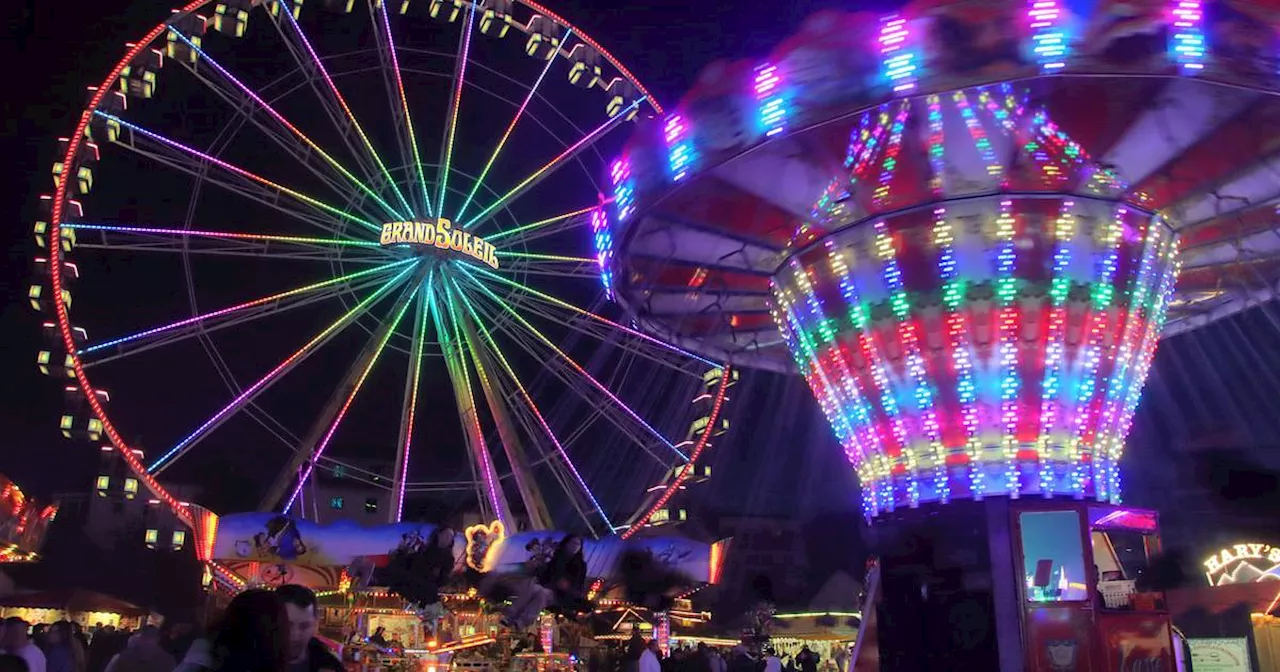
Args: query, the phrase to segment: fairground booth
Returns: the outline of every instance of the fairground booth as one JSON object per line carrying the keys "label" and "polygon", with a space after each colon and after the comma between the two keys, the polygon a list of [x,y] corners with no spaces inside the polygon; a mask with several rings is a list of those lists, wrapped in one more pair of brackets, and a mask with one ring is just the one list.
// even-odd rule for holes
{"label": "fairground booth", "polygon": [[1250,540],[1212,551],[1201,563],[1206,585],[1167,591],[1168,603],[1174,624],[1186,635],[1193,670],[1207,669],[1225,672],[1250,672],[1280,669],[1280,619],[1275,615],[1280,604],[1280,547]]}

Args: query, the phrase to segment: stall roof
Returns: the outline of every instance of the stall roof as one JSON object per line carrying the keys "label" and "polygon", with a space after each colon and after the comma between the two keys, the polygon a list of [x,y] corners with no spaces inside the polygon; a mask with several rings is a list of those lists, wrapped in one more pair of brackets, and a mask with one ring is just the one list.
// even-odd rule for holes
{"label": "stall roof", "polygon": [[1218,614],[1243,605],[1252,613],[1268,613],[1280,606],[1280,581],[1266,581],[1225,585],[1214,587],[1207,586],[1169,590],[1166,594],[1170,612],[1176,615],[1195,609],[1202,609],[1211,614]]}
{"label": "stall roof", "polygon": [[0,607],[14,607],[56,609],[75,613],[86,612],[97,612],[114,613],[126,616],[143,616],[148,614],[149,610],[106,594],[80,589],[21,592],[0,597]]}

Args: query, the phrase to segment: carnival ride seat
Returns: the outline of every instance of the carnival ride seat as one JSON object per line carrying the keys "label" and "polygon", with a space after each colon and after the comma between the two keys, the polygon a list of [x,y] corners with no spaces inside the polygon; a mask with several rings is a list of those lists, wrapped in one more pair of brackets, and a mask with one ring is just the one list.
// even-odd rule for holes
{"label": "carnival ride seat", "polygon": [[484,0],[482,4],[483,12],[480,22],[480,31],[484,34],[500,38],[505,37],[512,23],[513,0]]}
{"label": "carnival ride seat", "polygon": [[409,551],[397,551],[392,554],[387,565],[375,572],[374,582],[383,585],[415,606],[423,607],[441,602],[439,592],[446,582],[453,567],[453,556],[446,550],[428,547]]}
{"label": "carnival ride seat", "polygon": [[321,0],[321,7],[327,11],[339,13],[351,13],[354,8],[354,4],[355,0]]}
{"label": "carnival ride seat", "polygon": [[568,77],[571,84],[587,89],[594,87],[601,80],[602,74],[601,58],[598,51],[588,45],[582,44],[576,44],[570,52],[569,59],[572,64]]}
{"label": "carnival ride seat", "polygon": [[605,109],[609,117],[614,117],[625,109],[631,109],[626,120],[631,121],[639,111],[631,106],[638,96],[637,88],[630,82],[622,78],[616,78],[607,83],[604,87],[609,99]]}
{"label": "carnival ride seat", "polygon": [[[87,194],[92,190],[93,182],[93,171],[101,157],[98,145],[92,142],[85,142],[78,148],[76,161],[78,166],[75,172],[75,185],[78,193],[82,195]],[[64,168],[62,160],[54,163],[52,171],[54,179],[56,185],[63,178]],[[60,138],[58,156],[64,156],[69,149],[70,138]]]}
{"label": "carnival ride seat", "polygon": [[[65,387],[66,409],[60,420],[60,429],[64,437],[70,439],[85,439],[96,442],[102,438],[103,426],[100,419],[98,419],[78,386],[72,384]],[[109,402],[111,396],[104,390],[93,390],[100,404],[105,404]]]}
{"label": "carnival ride seat", "polygon": [[[269,2],[269,8],[272,16],[279,18],[281,7],[289,4],[290,0],[277,0],[274,2]],[[290,12],[294,19],[299,18],[303,4],[303,0],[291,0],[293,5],[289,7]]]}
{"label": "carnival ride seat", "polygon": [[443,19],[448,22],[452,23],[457,19],[461,11],[463,2],[460,0],[431,0],[429,7],[429,13],[432,18]]}
{"label": "carnival ride seat", "polygon": [[553,21],[540,15],[535,15],[530,20],[528,27],[529,36],[527,41],[525,50],[528,55],[543,60],[549,60],[558,52],[561,42],[561,33],[559,25]]}

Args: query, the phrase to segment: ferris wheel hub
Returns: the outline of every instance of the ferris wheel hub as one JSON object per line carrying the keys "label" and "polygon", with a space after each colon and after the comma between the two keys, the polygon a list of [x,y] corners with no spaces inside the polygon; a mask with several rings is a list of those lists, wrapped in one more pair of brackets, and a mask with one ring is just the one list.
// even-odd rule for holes
{"label": "ferris wheel hub", "polygon": [[383,247],[406,246],[423,253],[461,254],[481,262],[495,269],[499,267],[495,246],[480,237],[459,228],[454,228],[452,223],[448,218],[438,217],[384,223],[381,228],[380,243]]}

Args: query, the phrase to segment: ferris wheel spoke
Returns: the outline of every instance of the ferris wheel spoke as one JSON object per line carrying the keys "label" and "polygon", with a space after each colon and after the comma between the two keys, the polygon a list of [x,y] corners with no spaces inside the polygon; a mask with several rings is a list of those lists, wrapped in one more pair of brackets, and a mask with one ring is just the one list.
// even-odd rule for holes
{"label": "ferris wheel spoke", "polygon": [[[506,301],[473,276],[464,274],[466,278],[497,306],[500,311],[510,316],[522,327],[525,334],[539,342],[557,356],[549,358],[533,349],[525,348],[553,370],[569,369],[578,375],[561,377],[576,391],[584,393],[583,387],[593,388],[605,397],[611,403],[599,404],[600,400],[590,393],[585,393],[584,397],[589,403],[598,404],[602,410],[606,408],[615,409],[630,420],[627,424],[639,426],[665,449],[687,461],[687,456],[604,385],[527,320]],[[500,327],[509,335],[520,334],[511,324]],[[651,451],[651,441],[642,441],[640,445]],[[656,453],[650,452],[657,459],[661,460]]]}
{"label": "ferris wheel spoke", "polygon": [[[94,114],[107,120],[118,124],[124,129],[131,131],[130,142],[125,142],[123,134],[116,142],[124,146],[135,146],[140,137],[153,142],[169,151],[189,159],[199,159],[201,163],[214,165],[225,171],[268,190],[266,199],[254,198],[271,206],[274,194],[284,195],[324,213],[333,220],[356,223],[380,234],[381,227],[370,221],[352,214],[307,195],[282,185],[218,158],[195,149],[160,134],[107,113],[95,109]],[[198,176],[204,172],[196,165],[185,171]],[[336,230],[331,227],[324,227],[331,232],[337,234]],[[142,149],[143,154],[157,155]]]}
{"label": "ferris wheel spoke", "polygon": [[[662,352],[672,353],[682,358],[685,362],[696,361],[712,366],[719,366],[720,364],[660,340],[641,331],[616,322],[530,287],[483,268],[473,266],[474,272],[518,291],[520,296],[547,306],[567,311],[577,316],[607,327],[646,344]],[[686,366],[677,366],[673,368],[689,373]],[[573,324],[556,319],[567,327]],[[465,273],[475,277],[469,268]],[[523,299],[517,298],[513,300],[525,303]],[[652,355],[644,355],[652,359]],[[690,373],[696,377],[701,375]]]}
{"label": "ferris wheel spoke", "polygon": [[[600,517],[611,531],[613,526],[603,508],[597,500],[531,396],[520,380],[488,328],[465,293],[459,290],[458,294],[471,317],[475,328],[479,330],[493,357],[516,389],[520,399],[524,401],[524,406],[514,405],[532,416],[535,426],[541,431],[554,447],[554,455],[558,456],[572,477],[572,481],[580,492],[575,494],[557,469],[557,475],[570,498],[572,504],[582,518],[594,532],[594,528],[577,494],[586,496],[592,508],[599,513]],[[526,425],[526,432],[530,437],[537,436],[538,433]],[[519,419],[526,422],[527,416],[522,414]]]}
{"label": "ferris wheel spoke", "polygon": [[610,131],[618,127],[630,116],[631,112],[648,99],[642,96],[616,115],[599,125],[546,164],[526,177],[514,187],[465,223],[462,228],[469,229],[490,219],[498,209],[506,205],[523,194],[603,137]]}
{"label": "ferris wheel spoke", "polygon": [[566,463],[557,453],[552,442],[540,426],[532,407],[522,401],[518,393],[512,390],[512,382],[500,371],[495,374],[503,381],[507,404],[511,406],[512,415],[532,446],[536,459],[528,464],[529,473],[535,473],[539,470],[549,472],[592,537],[597,539],[611,531],[606,522],[607,518],[602,511],[597,511],[592,504],[594,497],[584,486],[577,483]]}
{"label": "ferris wheel spoke", "polygon": [[369,0],[369,10],[371,15],[386,87],[391,99],[393,125],[401,151],[401,156],[407,161],[411,161],[421,200],[421,210],[429,217],[433,216],[432,204],[426,174],[416,136],[389,16],[386,2],[382,0]]}
{"label": "ferris wheel spoke", "polygon": [[345,223],[324,213],[301,208],[299,203],[291,199],[282,198],[280,193],[251,180],[239,178],[233,174],[226,177],[211,172],[209,164],[196,157],[180,153],[159,143],[153,148],[137,142],[118,144],[137,156],[188,175],[203,183],[212,184],[227,192],[255,202],[303,223],[336,237],[344,236]]}
{"label": "ferris wheel spoke", "polygon": [[[362,162],[365,171],[373,185],[390,188],[405,212],[413,213],[413,209],[400,189],[397,181],[390,172],[329,73],[322,60],[293,15],[289,6],[282,0],[266,0],[280,5],[280,11],[270,13],[279,35],[303,73],[317,75],[327,84],[324,88],[317,84],[315,75],[307,78],[334,126],[354,156],[371,158],[373,165]],[[351,140],[351,131],[359,138],[361,147]]]}
{"label": "ferris wheel spoke", "polygon": [[408,286],[403,289],[388,317],[384,319],[360,355],[355,361],[304,439],[300,449],[290,458],[288,467],[280,473],[262,503],[261,510],[270,510],[285,492],[295,473],[299,473],[295,487],[282,506],[282,513],[288,514],[311,476],[318,461],[322,457],[395,331],[411,304],[414,296],[422,289],[425,265],[415,264],[416,270]]}
{"label": "ferris wheel spoke", "polygon": [[[205,75],[206,69],[198,67],[193,63],[181,58],[182,65],[199,81],[234,107],[244,110],[246,118],[283,150],[287,152],[301,165],[340,194],[349,198],[356,190],[373,200],[393,219],[405,219],[410,213],[397,211],[377,193],[286,118],[256,92],[174,27],[168,29],[199,56],[198,63],[211,69],[220,76],[216,79]],[[289,137],[283,137],[265,124],[251,110],[255,108],[263,111],[289,133]],[[341,183],[331,175],[319,171],[309,159],[309,153],[314,153],[342,178]]]}
{"label": "ferris wheel spoke", "polygon": [[[533,478],[524,444],[511,421],[511,412],[509,400],[488,350],[477,334],[477,326],[470,318],[468,313],[460,309],[456,300],[451,300],[448,305],[454,323],[460,325],[471,355],[471,360],[492,418],[497,429],[510,469],[510,475],[515,483],[531,527],[535,529],[547,529],[551,527],[551,517],[545,501]],[[450,297],[462,296],[453,282],[447,290]]]}
{"label": "ferris wheel spoke", "polygon": [[508,324],[497,328],[525,353],[543,363],[544,370],[558,380],[591,408],[592,416],[604,417],[627,440],[640,448],[657,464],[669,469],[675,458],[663,457],[674,453],[683,461],[684,455],[659,433],[641,419],[623,402],[610,393],[605,393],[614,400],[601,403],[600,394],[601,387],[589,384],[595,380],[576,369],[563,358],[547,357],[546,344],[533,337],[526,331],[514,329]]}
{"label": "ferris wheel spoke", "polygon": [[[476,484],[476,494],[483,518],[489,519],[496,518],[511,530],[513,520],[481,428],[464,350],[466,346],[457,322],[448,318],[452,317],[452,311],[435,310],[432,314],[457,402],[456,406],[464,432],[473,479]],[[447,303],[450,298],[446,295],[441,300]]]}
{"label": "ferris wheel spoke", "polygon": [[547,61],[533,85],[528,91],[524,99],[516,111],[480,173],[476,178],[463,203],[456,213],[455,219],[462,220],[467,209],[482,186],[490,170],[500,155],[515,128],[521,119],[528,106],[536,95],[543,81],[551,68],[557,60],[561,49],[565,46],[574,32],[571,27],[562,39],[561,44]]}
{"label": "ferris wheel spoke", "polygon": [[140,226],[75,222],[62,224],[64,228],[78,230],[77,248],[125,252],[151,252],[241,257],[270,257],[272,261],[287,260],[356,263],[386,263],[390,257],[377,241],[351,240],[340,238],[321,238]]}
{"label": "ferris wheel spoke", "polygon": [[148,351],[207,336],[214,333],[238,327],[263,319],[360,291],[386,283],[386,279],[373,278],[349,284],[332,286],[323,290],[281,298],[276,301],[248,308],[235,312],[192,323],[175,323],[120,339],[93,345],[80,351],[82,362],[86,369],[100,366],[120,359],[134,356]]}
{"label": "ferris wheel spoke", "polygon": [[500,272],[517,275],[529,275],[588,280],[597,282],[599,278],[599,267],[597,261],[592,258],[545,254],[497,251],[496,256],[502,263]]}
{"label": "ferris wheel spoke", "polygon": [[415,423],[424,347],[426,341],[428,317],[433,301],[431,289],[434,271],[429,271],[426,282],[420,292],[417,300],[416,315],[404,390],[399,435],[397,439],[397,454],[392,475],[391,489],[395,498],[395,510],[389,522],[398,522],[402,519],[405,491]]}
{"label": "ferris wheel spoke", "polygon": [[201,325],[224,318],[243,317],[246,312],[256,317],[279,309],[291,299],[317,293],[322,300],[352,290],[350,282],[373,277],[375,283],[386,281],[376,279],[377,275],[387,273],[414,261],[409,259],[355,272],[255,299],[187,318],[168,324],[147,329],[84,347],[79,352],[81,356],[113,348],[137,341],[165,335],[187,327]]}
{"label": "ferris wheel spoke", "polygon": [[186,437],[181,440],[148,467],[147,472],[158,475],[193,448],[219,426],[248,404],[252,404],[257,397],[353,322],[407,278],[413,270],[412,266],[403,270],[349,310],[257,381],[245,389],[228,404],[211,416]]}
{"label": "ferris wheel spoke", "polygon": [[[530,223],[507,229],[485,236],[486,241],[490,242],[501,239],[505,239],[503,245],[508,248],[524,245],[534,240],[581,227],[588,224],[591,214],[599,205],[591,205],[584,208],[580,208]],[[514,238],[507,238],[514,235]]]}
{"label": "ferris wheel spoke", "polygon": [[537,303],[525,297],[517,295],[506,298],[513,307],[524,310],[526,315],[534,315],[598,342],[603,346],[639,356],[651,363],[691,378],[700,378],[693,365],[704,361],[700,359],[689,359],[668,348],[656,348],[644,340],[634,338],[604,323],[575,314],[554,311],[551,305]]}
{"label": "ferris wheel spoke", "polygon": [[468,3],[467,17],[464,23],[457,53],[452,81],[453,85],[446,117],[446,123],[439,161],[440,171],[438,178],[438,211],[443,217],[445,210],[445,199],[448,193],[448,183],[462,93],[464,88],[477,2]]}

